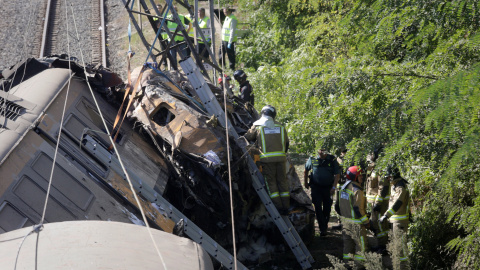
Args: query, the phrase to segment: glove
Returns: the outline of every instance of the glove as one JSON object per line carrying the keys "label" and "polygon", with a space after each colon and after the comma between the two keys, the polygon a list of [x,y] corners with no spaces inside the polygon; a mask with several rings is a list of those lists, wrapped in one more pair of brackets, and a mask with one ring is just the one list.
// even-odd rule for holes
{"label": "glove", "polygon": [[378,212],[382,209],[381,208],[380,204],[375,204],[372,209],[374,212]]}
{"label": "glove", "polygon": [[228,43],[227,48],[230,49],[231,49],[231,43]]}
{"label": "glove", "polygon": [[380,217],[379,222],[382,223],[386,220],[388,220],[388,217],[384,215],[385,216]]}

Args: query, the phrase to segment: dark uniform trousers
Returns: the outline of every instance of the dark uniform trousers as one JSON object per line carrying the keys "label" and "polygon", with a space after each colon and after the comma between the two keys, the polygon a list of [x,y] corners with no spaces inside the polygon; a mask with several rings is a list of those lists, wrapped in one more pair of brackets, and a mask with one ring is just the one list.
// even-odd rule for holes
{"label": "dark uniform trousers", "polygon": [[221,47],[219,50],[219,64],[222,65],[226,65],[225,58],[225,53],[227,54],[229,62],[229,67],[231,70],[235,70],[236,59],[235,50],[235,42],[233,42],[231,43],[231,47],[229,50],[228,45],[228,41],[222,41]]}
{"label": "dark uniform trousers", "polygon": [[330,194],[331,187],[324,187],[316,185],[312,183],[310,186],[312,191],[311,193],[312,199],[312,203],[314,204],[315,208],[317,221],[319,225],[320,232],[326,232],[328,227],[329,217],[330,219],[331,208],[333,201]]}

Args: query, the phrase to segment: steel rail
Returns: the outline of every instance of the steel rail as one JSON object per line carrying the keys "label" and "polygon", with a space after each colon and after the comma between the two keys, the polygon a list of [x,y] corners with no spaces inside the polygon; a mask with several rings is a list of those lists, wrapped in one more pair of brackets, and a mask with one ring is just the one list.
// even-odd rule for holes
{"label": "steel rail", "polygon": [[107,67],[106,50],[105,28],[104,9],[104,0],[99,0],[100,4],[100,8],[101,24],[101,43],[102,49],[101,47],[102,59],[102,63],[103,67]]}
{"label": "steel rail", "polygon": [[[100,21],[96,20],[89,21],[92,23],[98,23],[96,27],[94,24],[89,33],[91,40],[96,40],[95,44],[89,44],[93,50],[91,63],[96,64],[100,64],[105,67],[107,66],[106,37],[104,0],[93,0],[97,2],[91,4],[94,9],[92,13],[93,16],[97,16]],[[51,51],[55,44],[55,38],[52,39],[52,31],[57,31],[52,27],[59,28],[56,23],[64,16],[57,16],[54,14],[54,7],[55,3],[54,0],[46,0],[47,2],[43,26],[42,38],[39,56],[41,58],[45,57],[51,54],[61,54],[67,52],[59,51]],[[62,12],[58,10],[55,12]]]}
{"label": "steel rail", "polygon": [[50,15],[51,1],[53,0],[47,0],[47,4],[45,16],[44,21],[44,25],[43,29],[42,40],[41,45],[39,58],[45,57],[44,56],[47,35],[47,31],[49,23]]}

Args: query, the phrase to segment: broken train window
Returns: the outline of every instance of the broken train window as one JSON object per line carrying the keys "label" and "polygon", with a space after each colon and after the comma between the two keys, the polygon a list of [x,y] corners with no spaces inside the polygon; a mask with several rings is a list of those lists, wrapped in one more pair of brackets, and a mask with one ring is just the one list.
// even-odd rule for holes
{"label": "broken train window", "polygon": [[175,114],[173,113],[171,108],[166,104],[162,103],[155,110],[151,115],[150,118],[157,124],[161,126],[165,126],[169,124],[175,118]]}

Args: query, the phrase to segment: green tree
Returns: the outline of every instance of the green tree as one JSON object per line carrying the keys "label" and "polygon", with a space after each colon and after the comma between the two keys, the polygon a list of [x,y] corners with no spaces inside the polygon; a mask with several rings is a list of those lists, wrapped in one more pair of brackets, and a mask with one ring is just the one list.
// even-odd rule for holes
{"label": "green tree", "polygon": [[257,109],[268,103],[278,108],[278,119],[286,124],[296,152],[312,153],[318,143],[327,143],[332,151],[347,146],[349,162],[363,163],[366,155],[380,144],[385,144],[385,150],[378,167],[393,163],[399,166],[403,175],[409,180],[413,201],[414,224],[410,228],[413,265],[417,268],[467,267],[480,268],[479,245],[480,206],[478,172],[480,165],[479,145],[480,97],[479,81],[480,21],[480,4],[475,0],[445,1],[412,0],[326,1],[317,0],[259,1],[255,4],[246,0],[239,0],[238,5],[250,15],[252,24],[249,35],[239,42],[239,58],[245,65],[255,91]]}

